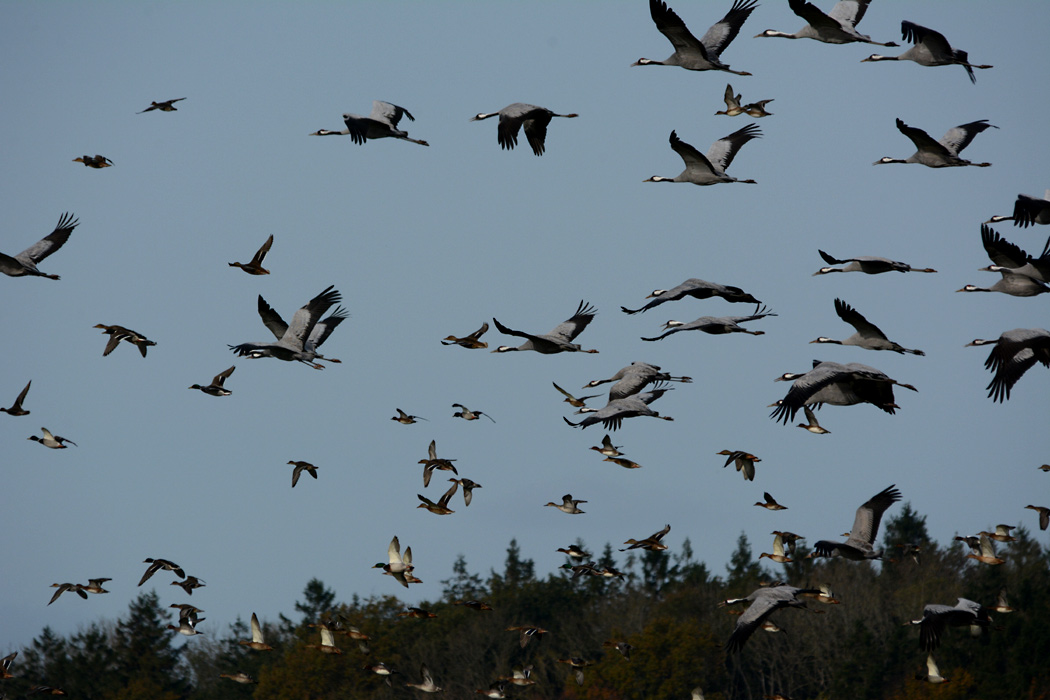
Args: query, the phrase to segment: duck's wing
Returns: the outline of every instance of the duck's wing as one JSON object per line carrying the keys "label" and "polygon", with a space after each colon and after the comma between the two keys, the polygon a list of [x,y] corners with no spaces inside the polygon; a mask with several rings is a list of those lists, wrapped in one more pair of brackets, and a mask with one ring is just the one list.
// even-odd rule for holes
{"label": "duck's wing", "polygon": [[671,527],[668,523],[664,528],[657,532],[652,534],[648,539],[653,541],[658,542],[667,534],[670,532]]}
{"label": "duck's wing", "polygon": [[104,350],[103,357],[107,356],[118,346],[120,342],[125,336],[119,332],[117,333],[112,333]]}
{"label": "duck's wing", "polygon": [[137,586],[141,586],[161,568],[163,561],[152,560],[149,566],[144,573]]}
{"label": "duck's wing", "polygon": [[334,636],[331,630],[326,627],[320,627],[321,645],[324,646],[335,646]]}
{"label": "duck's wing", "polygon": [[251,619],[251,625],[252,643],[265,643],[264,640],[262,630],[258,619],[256,613],[253,612]]}
{"label": "duck's wing", "polygon": [[583,400],[582,399],[578,399],[568,392],[556,384],[557,383],[552,382],[555,389],[560,393],[569,399],[573,401]]}
{"label": "duck's wing", "polygon": [[940,673],[938,668],[931,654],[927,658],[927,668],[928,676],[932,678],[936,678],[940,677]]}
{"label": "duck's wing", "polygon": [[235,371],[235,366],[231,366],[231,367],[216,375],[213,379],[212,385],[223,386],[225,379],[229,377]]}
{"label": "duck's wing", "polygon": [[724,101],[728,110],[740,108],[740,100],[742,95],[735,94],[731,84],[728,83],[724,94]]}
{"label": "duck's wing", "polygon": [[390,564],[404,564],[400,551],[400,545],[398,537],[394,536],[388,547],[388,559]]}
{"label": "duck's wing", "polygon": [[459,487],[459,480],[452,480],[452,486],[438,499],[437,505],[441,507],[447,507],[449,502],[458,489]]}
{"label": "duck's wing", "polygon": [[261,266],[263,260],[270,249],[273,243],[274,238],[272,233],[255,254],[249,264],[253,266]]}
{"label": "duck's wing", "polygon": [[61,217],[54,230],[42,239],[14,257],[18,260],[39,263],[64,245],[72,232],[79,222],[70,213],[65,213]]}

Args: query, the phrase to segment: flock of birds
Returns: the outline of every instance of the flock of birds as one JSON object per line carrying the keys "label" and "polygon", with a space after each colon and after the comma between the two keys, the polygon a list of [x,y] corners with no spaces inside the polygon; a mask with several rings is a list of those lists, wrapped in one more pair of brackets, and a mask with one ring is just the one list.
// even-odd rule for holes
{"label": "flock of birds", "polygon": [[[807,420],[797,426],[815,434],[827,434],[813,412],[824,405],[847,406],[868,403],[892,415],[898,407],[893,388],[917,389],[865,364],[815,361],[811,369],[777,378],[792,384],[783,398],[772,405],[771,418],[789,425],[801,408]],[[348,315],[339,292],[329,285],[295,312],[289,324],[259,295],[257,313],[275,339],[228,346],[237,357],[252,359],[269,358],[301,363],[319,370],[340,360],[323,356],[319,349]],[[1044,198],[1018,195],[1012,216],[996,215],[981,225],[982,242],[992,264],[982,270],[1001,274],[992,287],[965,286],[958,292],[997,292],[1022,298],[1050,291],[1050,239],[1036,258],[991,229],[989,224],[1010,221],[1017,227],[1050,224],[1050,189]],[[598,395],[578,397],[553,384],[582,418],[566,424],[580,429],[599,424],[613,432],[631,417],[674,419],[650,408],[676,384],[693,382],[645,362],[633,362],[608,378],[589,382],[584,389],[612,383],[604,407],[587,407]],[[757,7],[757,0],[735,0],[726,15],[697,39],[664,0],[648,0],[652,21],[675,49],[663,62],[641,57],[633,66],[660,65],[749,76],[722,62],[721,55]],[[689,329],[711,334],[764,334],[741,325],[778,315],[740,288],[693,278],[670,289],[656,289],[640,309],[621,308],[625,314],[639,314],[671,301],[717,298],[756,306],[750,315],[697,318],[692,322],[667,321],[662,334],[641,340],[655,342]],[[984,366],[993,373],[987,395],[1002,403],[1025,372],[1038,362],[1050,368],[1050,331],[1034,328],[1005,331],[997,339],[972,341],[968,346],[993,346]],[[645,182],[686,182],[698,185],[756,182],[725,173],[741,147],[762,134],[752,123],[716,141],[705,155],[670,132],[669,144],[686,166],[676,177],[653,176]],[[788,0],[789,8],[807,24],[794,34],[768,29],[757,37],[806,38],[832,44],[858,42],[894,47],[895,42],[877,42],[856,30],[871,0],[841,0],[827,14],[805,0]],[[933,168],[990,165],[961,159],[960,154],[983,131],[995,126],[982,119],[953,127],[939,140],[897,118],[896,127],[917,149],[907,159],[881,158],[874,164],[913,163]],[[728,653],[738,652],[778,608],[805,606],[804,597],[839,603],[827,588],[800,588],[777,582],[721,605],[749,603],[725,645]],[[902,497],[892,484],[860,505],[846,541],[818,540],[812,556],[867,560],[882,559],[875,543],[882,514]],[[575,342],[595,317],[595,307],[581,300],[573,315],[544,334],[516,330],[493,318],[492,323],[501,334],[521,339],[520,345],[500,345],[490,352],[598,353]],[[946,627],[968,627],[986,635],[991,611],[1010,612],[1004,598],[988,607],[961,597],[955,605],[929,604],[912,624],[920,626],[919,644],[926,653],[937,648]],[[496,112],[476,114],[474,122],[498,116],[497,141],[502,149],[514,149],[522,129],[535,156],[542,156],[551,119],[578,117],[523,103],[514,103]],[[903,20],[900,34],[913,47],[897,56],[872,55],[863,61],[912,61],[922,66],[960,65],[975,82],[974,70],[992,67],[974,63],[937,31]],[[376,100],[368,117],[345,113],[343,130],[319,130],[310,135],[348,135],[356,145],[383,137],[429,146],[398,127],[403,117],[415,121],[408,109]],[[17,255],[0,254],[0,272],[12,277],[60,278],[36,267],[65,244],[80,221],[67,212],[49,234]],[[811,342],[922,356],[924,351],[902,347],[845,300],[834,299],[834,312],[856,332],[839,341],[822,335]],[[451,486],[436,501],[418,493],[419,507],[438,515],[452,514],[453,496],[462,488],[465,508],[480,484],[459,475],[453,459],[439,457],[433,440],[423,464],[423,488],[429,487],[434,471],[452,471]],[[937,272],[881,257],[863,255],[839,259],[819,250],[827,265],[813,273]],[[389,545],[387,562],[374,565],[406,588],[417,582],[410,546],[403,553],[396,535]],[[963,539],[971,547],[970,558],[987,565],[1001,564],[993,543],[1013,541],[1007,525]],[[124,326],[97,324],[108,339],[102,355],[109,356],[123,341],[135,346],[144,358],[154,341]],[[368,635],[333,618],[320,622],[320,643],[310,647],[329,654],[342,654],[333,635],[344,634],[363,643]],[[572,545],[558,550],[569,557],[572,576],[624,577],[622,572],[587,561],[592,555]],[[748,104],[727,84],[722,115],[767,118],[770,98]],[[205,583],[169,560],[149,558],[140,586],[159,570],[172,571],[188,594]],[[520,666],[477,693],[503,699],[508,685],[533,685],[529,666]],[[55,583],[49,606],[67,591],[82,597],[103,593],[108,578],[93,578],[85,584]],[[773,552],[760,555],[778,563],[790,563],[799,535],[774,530]],[[721,450],[746,480],[754,480],[759,458],[743,450]],[[201,609],[177,603],[180,624],[168,627],[186,636],[196,635]],[[477,331],[461,337],[450,334],[440,343],[470,349],[486,349],[487,321]],[[262,264],[275,239],[270,235],[248,263],[228,263],[250,275],[271,274]],[[188,387],[217,398],[232,395],[226,384],[236,366],[220,371],[209,384]],[[638,468],[607,435],[593,450],[626,469]],[[666,550],[661,540],[671,529],[670,525],[646,538],[626,540],[627,549]],[[42,435],[27,438],[54,450],[77,444],[42,427]],[[575,516],[586,501],[567,494],[545,505]],[[251,616],[252,640],[239,642],[255,651],[270,651],[255,613]],[[508,628],[519,633],[521,649],[549,631],[527,624]],[[422,682],[405,684],[428,694],[441,691],[425,663],[420,670]],[[10,408],[0,408],[10,416],[25,416],[30,380]],[[291,460],[293,489],[304,471],[317,480],[316,465]],[[453,416],[469,421],[493,417],[456,402]],[[96,170],[114,165],[109,157],[85,155],[74,160]],[[561,658],[581,685],[586,659]],[[151,103],[145,111],[175,112],[177,99]],[[398,410],[391,419],[406,426],[427,419]],[[945,682],[930,654],[926,679],[933,683]],[[771,510],[785,509],[768,491],[756,505]],[[605,645],[630,658],[630,644],[612,639]],[[1030,505],[1039,515],[1041,529],[1047,530],[1050,508]],[[380,663],[365,666],[388,680],[392,670]],[[479,612],[491,609],[485,602],[456,601]],[[411,607],[404,616],[435,617],[426,611]],[[227,674],[231,681],[255,682],[245,674]],[[16,653],[2,660],[4,678]]]}

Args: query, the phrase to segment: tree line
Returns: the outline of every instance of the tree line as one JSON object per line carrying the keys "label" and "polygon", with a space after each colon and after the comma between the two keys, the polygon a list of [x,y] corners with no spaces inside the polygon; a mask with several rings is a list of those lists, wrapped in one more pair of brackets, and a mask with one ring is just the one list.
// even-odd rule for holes
{"label": "tree line", "polygon": [[[174,617],[153,592],[141,593],[117,622],[97,622],[65,638],[46,627],[15,659],[0,692],[17,699],[44,685],[87,700],[326,700],[340,698],[407,699],[426,695],[405,685],[420,682],[424,663],[445,697],[474,698],[477,691],[541,700],[687,700],[698,686],[708,700],[755,699],[777,696],[795,699],[917,699],[1050,700],[1050,553],[1021,526],[999,550],[1005,564],[991,567],[968,559],[963,543],[938,544],[929,538],[924,519],[907,505],[885,524],[881,564],[806,557],[810,551],[801,543],[789,563],[762,566],[743,533],[722,577],[714,575],[694,555],[687,539],[679,552],[635,550],[618,560],[609,543],[593,559],[596,569],[611,567],[623,576],[577,575],[565,567],[542,578],[512,539],[502,570],[482,578],[460,555],[439,599],[418,604],[436,618],[406,616],[407,606],[392,595],[336,602],[334,592],[317,579],[309,580],[294,610],[299,618],[263,622],[264,636],[272,651],[252,651],[238,642],[252,639],[248,623],[238,619],[225,633],[182,639],[167,628]],[[809,601],[806,609],[777,611],[771,631],[757,631],[739,654],[727,656],[722,648],[738,619],[717,604],[777,580],[806,587],[829,586],[839,604]],[[990,629],[975,638],[964,628],[949,628],[934,655],[947,684],[934,686],[916,678],[927,670],[914,625],[927,602],[953,605],[960,596],[991,607],[1004,589],[1013,613],[992,612]],[[318,652],[321,623],[331,627],[341,655]],[[528,686],[498,685],[498,678],[531,666]],[[521,646],[520,625],[545,630]],[[570,659],[581,660],[584,682],[578,685]],[[353,627],[369,638],[357,641],[341,633]],[[386,677],[369,669],[380,662],[395,672]],[[227,677],[245,673],[253,682],[237,683]],[[485,602],[490,611],[461,604],[467,601]]]}

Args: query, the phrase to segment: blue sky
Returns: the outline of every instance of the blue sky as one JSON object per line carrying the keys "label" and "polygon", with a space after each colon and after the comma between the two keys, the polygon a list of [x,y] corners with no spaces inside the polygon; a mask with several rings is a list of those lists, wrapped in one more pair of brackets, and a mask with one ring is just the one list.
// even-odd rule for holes
{"label": "blue sky", "polygon": [[[992,284],[978,229],[992,214],[1009,214],[1017,193],[1040,195],[1050,183],[1044,163],[1046,95],[1034,87],[1050,61],[1042,3],[874,2],[859,29],[877,40],[899,40],[901,19],[936,28],[985,69],[972,86],[961,68],[860,62],[879,47],[751,38],[768,27],[793,32],[803,24],[782,1],[762,1],[722,59],[753,78],[629,64],[671,53],[642,0],[604,3],[1,3],[4,214],[0,250],[15,254],[48,233],[66,210],[81,220],[67,245],[40,266],[63,280],[5,278],[0,400],[6,407],[31,378],[27,418],[0,417],[6,464],[0,521],[6,535],[0,654],[29,642],[46,624],[63,633],[124,613],[149,556],[172,559],[208,583],[189,599],[164,572],[151,579],[164,602],[191,602],[208,611],[203,632],[220,636],[236,617],[289,615],[308,578],[321,578],[341,599],[405,591],[373,569],[394,534],[413,550],[420,579],[406,600],[436,599],[458,553],[479,573],[501,568],[511,538],[544,574],[563,562],[555,550],[581,538],[592,548],[646,536],[669,523],[672,550],[689,537],[697,556],[719,574],[743,531],[757,553],[768,550],[771,529],[791,529],[813,542],[847,530],[859,503],[894,482],[941,542],[1004,522],[1036,528],[1028,503],[1047,505],[1046,369],[1031,369],[1004,406],[986,399],[985,349],[962,346],[1013,328],[1047,327],[1046,299],[953,293],[967,283]],[[605,435],[600,427],[572,431],[552,381],[572,391],[637,359],[692,378],[654,406],[675,422],[632,418],[613,438],[644,469],[623,471],[586,449]],[[767,406],[788,390],[773,377],[807,369],[814,358],[869,364],[920,390],[897,393],[897,416],[867,406],[825,409],[818,416],[832,434],[819,436],[772,422]],[[336,285],[350,314],[324,349],[344,362],[319,372],[298,364],[235,358],[225,346],[269,337],[255,311],[259,293],[285,318],[328,285]],[[743,147],[728,172],[758,185],[642,184],[651,175],[675,176],[682,164],[667,142],[671,130],[701,150],[752,120],[717,116],[727,78],[747,102],[773,97],[759,138]],[[618,310],[692,277],[743,287],[780,315],[753,323],[765,336],[680,334],[645,344],[666,320],[751,313],[719,300],[674,302],[632,317]],[[580,340],[599,355],[494,354],[438,344],[448,334],[465,335],[493,317],[514,328],[543,333],[570,315],[583,298],[600,311]],[[880,156],[908,157],[915,149],[893,126],[897,117],[938,137],[955,125],[986,118],[993,124],[962,155],[992,168],[871,167]],[[468,120],[518,100],[581,116],[551,123],[545,156],[499,150],[495,121]],[[422,459],[431,440],[483,489],[447,518],[416,509]],[[404,105],[417,119],[401,126],[432,145],[310,137],[318,128],[342,129],[342,112],[368,113],[374,98]],[[853,332],[833,312],[839,296],[921,358],[806,343],[820,335],[841,338]],[[880,255],[939,270],[938,275],[810,275],[823,264],[818,247],[836,256]],[[97,323],[126,325],[158,342],[145,360],[126,344],[104,359]],[[731,5],[674,1],[671,5],[698,36]],[[48,608],[52,583],[111,576],[108,596],[64,596]],[[745,449],[763,458],[753,484],[722,467],[721,449]],[[272,232],[268,277],[249,277],[226,263],[246,260]],[[232,397],[217,399],[186,390],[233,364]],[[1041,250],[1048,230],[997,225],[997,231],[1033,254]],[[49,451],[25,439],[44,425],[80,446]],[[568,492],[589,502],[577,517],[542,506]],[[310,460],[320,472],[291,490],[289,460]],[[454,401],[490,413],[497,423],[453,420]],[[70,161],[83,153],[109,156],[116,166],[95,171]],[[776,514],[752,507],[766,489],[790,509]],[[389,421],[396,406],[431,420],[408,427]],[[152,101],[180,98],[177,112],[137,114]],[[492,347],[512,341],[493,330],[485,338]]]}

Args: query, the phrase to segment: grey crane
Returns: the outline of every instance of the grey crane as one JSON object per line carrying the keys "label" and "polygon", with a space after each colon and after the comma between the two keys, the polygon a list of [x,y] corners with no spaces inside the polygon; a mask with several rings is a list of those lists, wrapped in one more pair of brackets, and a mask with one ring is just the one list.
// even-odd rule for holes
{"label": "grey crane", "polygon": [[855,346],[871,350],[888,350],[903,354],[925,355],[924,351],[904,348],[894,341],[890,341],[882,331],[851,306],[837,297],[834,301],[834,307],[837,314],[841,319],[855,328],[856,332],[852,335],[843,340],[835,340],[822,336],[810,342],[815,343],[824,343]]}
{"label": "grey crane", "polygon": [[953,127],[938,141],[933,140],[924,130],[906,125],[901,119],[897,117],[896,122],[897,129],[915,144],[917,151],[906,159],[896,159],[889,157],[883,157],[872,164],[905,163],[917,163],[933,168],[966,166],[989,167],[991,163],[976,163],[960,158],[958,154],[970,144],[977,134],[989,128],[999,128],[988,123],[988,120],[980,120]]}
{"label": "grey crane", "polygon": [[687,323],[671,320],[664,324],[664,329],[670,329],[657,337],[641,337],[645,341],[658,341],[675,333],[683,331],[698,330],[708,334],[746,333],[753,335],[763,335],[764,331],[749,331],[738,324],[760,319],[770,316],[778,316],[766,307],[761,308],[757,309],[755,314],[748,316],[731,316],[719,317],[703,316],[691,322]]}
{"label": "grey crane", "polygon": [[648,177],[644,182],[686,182],[702,186],[735,182],[751,184],[758,184],[754,179],[740,180],[724,173],[741,147],[750,140],[762,136],[758,125],[750,124],[714,142],[705,156],[694,147],[680,140],[675,131],[671,132],[669,139],[671,147],[684,160],[685,168],[679,175],[672,178],[657,176]]}
{"label": "grey crane", "polygon": [[787,607],[805,608],[807,603],[798,599],[797,595],[820,593],[820,589],[804,589],[782,584],[758,588],[745,598],[728,599],[719,603],[719,607],[748,602],[749,606],[738,618],[735,628],[724,646],[727,653],[735,653],[740,651],[750,637],[774,611]]}
{"label": "grey crane", "polygon": [[900,491],[891,485],[868,500],[857,509],[853,526],[845,543],[822,540],[815,542],[813,556],[828,557],[838,556],[853,560],[862,560],[881,559],[882,551],[873,549],[882,515],[894,503],[901,499]]}
{"label": "grey crane", "polygon": [[[285,326],[283,321],[259,296],[259,312],[265,325],[277,336],[282,325],[284,329],[275,343],[253,342],[227,346],[238,356],[253,358],[273,357],[285,361],[298,361],[317,369],[323,369],[323,365],[312,361],[317,357],[316,348],[327,337],[327,333],[322,333],[323,337],[317,337],[313,335],[320,318],[326,311],[341,300],[341,294],[329,286],[295,313],[290,325]],[[329,324],[328,328],[334,328],[338,321]],[[338,318],[338,311],[332,315]]]}
{"label": "grey crane", "polygon": [[[331,334],[349,315],[343,307],[338,307],[330,315],[315,323],[304,344],[301,361],[311,362],[317,360],[321,360],[333,363],[341,363],[339,359],[325,357],[316,351],[327,339]],[[260,294],[258,300],[258,312],[264,323],[277,339],[281,340],[287,332],[288,326],[277,312],[267,304]]]}
{"label": "grey crane", "polygon": [[632,362],[629,366],[622,368],[609,378],[589,381],[583,388],[592,388],[610,382],[615,382],[609,391],[608,400],[612,401],[630,396],[638,393],[650,384],[660,382],[672,382],[691,383],[693,379],[687,376],[675,377],[666,372],[662,372],[660,367],[642,362]]}
{"label": "grey crane", "polygon": [[998,271],[990,268],[1008,268],[1012,273],[1027,276],[1042,282],[1050,282],[1050,239],[1045,246],[1039,258],[1034,258],[1018,246],[1004,239],[995,231],[985,224],[981,225],[982,244],[994,266],[982,268],[982,271]]}
{"label": "grey crane", "polygon": [[986,629],[990,622],[988,611],[977,602],[963,598],[958,598],[956,605],[951,606],[944,604],[928,604],[924,607],[922,619],[909,621],[909,624],[920,626],[920,644],[923,651],[931,652],[939,646],[945,628],[949,626],[958,627],[976,627]]}
{"label": "grey crane", "polygon": [[621,306],[623,313],[632,314],[643,312],[669,301],[675,301],[689,297],[700,299],[719,297],[731,303],[752,303],[760,306],[761,302],[738,287],[709,282],[696,278],[690,278],[670,290],[656,289],[645,298],[654,299],[638,309],[630,310],[625,307]]}
{"label": "grey crane", "polygon": [[879,370],[859,363],[843,364],[814,360],[812,369],[804,374],[785,373],[774,381],[793,381],[792,386],[785,397],[774,404],[775,408],[770,417],[786,425],[792,420],[799,409],[806,405],[823,404],[846,406],[862,403],[870,403],[892,415],[898,407],[894,402],[893,385],[917,391],[913,386],[898,382]]}
{"label": "grey crane", "polygon": [[577,423],[573,423],[566,418],[562,418],[569,426],[585,428],[601,422],[605,428],[612,431],[619,429],[623,419],[631,417],[644,416],[659,418],[668,421],[674,421],[671,416],[663,416],[649,408],[650,404],[672,388],[661,388],[657,387],[650,391],[610,401],[602,409],[594,409],[584,408],[577,412],[591,414]]}
{"label": "grey crane", "polygon": [[62,247],[66,242],[79,221],[73,218],[68,212],[61,216],[54,230],[42,239],[15,256],[10,256],[0,252],[0,272],[12,277],[29,276],[37,276],[55,280],[59,280],[60,276],[41,272],[37,269],[37,264]]}
{"label": "grey crane", "polygon": [[898,56],[887,56],[873,54],[860,62],[895,61],[913,61],[920,65],[929,67],[951,65],[963,65],[972,83],[977,82],[972,69],[988,69],[994,66],[973,64],[969,62],[967,52],[952,48],[946,38],[936,31],[905,20],[901,24],[902,39],[915,45]]}
{"label": "grey crane", "polygon": [[1045,225],[1050,224],[1050,189],[1047,189],[1043,198],[1021,194],[1017,196],[1012,216],[995,215],[983,223],[995,223],[1008,220],[1013,220],[1015,226],[1026,227],[1036,224]]}
{"label": "grey crane", "polygon": [[593,320],[597,309],[581,300],[577,310],[574,315],[553,329],[548,334],[536,335],[510,329],[493,317],[493,322],[501,333],[527,339],[522,345],[516,347],[508,346],[501,346],[491,352],[501,353],[515,351],[526,351],[530,350],[545,354],[554,354],[562,352],[574,352],[597,353],[596,349],[583,350],[579,344],[572,342],[587,326]]}
{"label": "grey crane", "polygon": [[721,20],[709,28],[699,41],[689,30],[681,18],[661,0],[650,0],[650,14],[659,31],[669,40],[674,48],[674,53],[663,61],[641,58],[631,66],[656,65],[678,66],[694,71],[719,70],[746,76],[752,75],[747,72],[733,70],[720,60],[720,55],[738,34],[742,26],[756,6],[756,0],[735,0],[731,8]]}
{"label": "grey crane", "polygon": [[810,2],[803,0],[789,0],[788,4],[792,12],[806,21],[808,24],[793,34],[768,29],[753,38],[768,37],[777,37],[791,39],[807,38],[830,44],[844,44],[857,42],[873,44],[888,47],[898,47],[895,42],[877,42],[857,31],[856,26],[865,15],[871,0],[841,0],[826,14]]}
{"label": "grey crane", "polygon": [[354,143],[359,145],[364,144],[367,140],[390,137],[407,141],[425,146],[430,146],[426,141],[410,138],[405,130],[398,129],[398,124],[403,116],[414,122],[414,117],[404,108],[385,101],[374,100],[370,115],[366,117],[347,112],[342,115],[347,128],[340,131],[322,129],[309,135],[349,135]]}
{"label": "grey crane", "polygon": [[928,268],[915,268],[906,263],[891,260],[887,258],[876,256],[859,256],[843,259],[837,259],[822,250],[817,250],[821,257],[830,265],[846,265],[842,268],[822,267],[812,275],[816,276],[836,272],[849,272],[858,271],[867,274],[878,274],[890,271],[936,273],[936,269]]}
{"label": "grey crane", "polygon": [[1000,292],[1011,296],[1024,297],[1036,296],[1040,294],[1050,292],[1050,287],[1039,280],[1032,277],[1027,274],[1017,272],[1013,269],[996,265],[992,265],[981,269],[981,271],[997,272],[1001,273],[1001,279],[990,287],[979,287],[969,283],[955,292]]}
{"label": "grey crane", "polygon": [[1050,369],[1050,331],[1043,329],[1018,329],[1003,332],[997,339],[986,340],[976,339],[965,347],[990,345],[994,346],[984,364],[985,368],[994,372],[994,377],[987,387],[989,398],[996,402],[1002,402],[1009,399],[1012,387],[1037,361]]}
{"label": "grey crane", "polygon": [[476,114],[470,121],[479,121],[495,116],[499,117],[497,132],[498,144],[505,150],[512,150],[517,144],[519,130],[524,127],[525,136],[535,155],[542,156],[545,151],[545,140],[548,126],[553,117],[572,118],[579,117],[576,113],[558,114],[546,108],[523,103],[513,103],[496,112]]}

